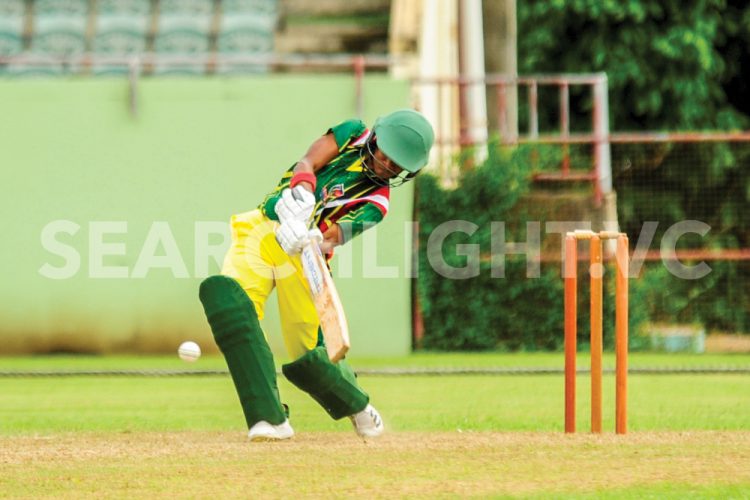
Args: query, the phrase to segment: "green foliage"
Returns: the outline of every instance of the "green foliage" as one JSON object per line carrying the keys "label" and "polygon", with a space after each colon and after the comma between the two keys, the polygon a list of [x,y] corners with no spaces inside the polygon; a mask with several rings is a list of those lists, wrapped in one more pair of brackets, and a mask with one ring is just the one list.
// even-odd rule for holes
{"label": "green foliage", "polygon": [[[623,0],[532,0],[518,3],[519,73],[555,73],[604,72],[608,75],[610,126],[613,130],[658,130],[745,129],[750,127],[750,105],[746,99],[750,68],[746,62],[750,46],[750,3],[721,0]],[[665,230],[678,221],[695,220],[704,222],[712,228],[706,236],[686,236],[679,241],[678,248],[750,248],[750,149],[746,143],[697,144],[613,145],[612,152],[613,181],[618,197],[618,220],[625,233],[639,235],[645,221],[659,221],[653,247],[657,249]],[[656,320],[698,322],[709,328],[748,331],[750,304],[750,270],[746,264],[724,262],[714,264],[712,274],[701,280],[677,280],[663,265],[649,266],[643,277],[650,319]],[[589,115],[592,106],[590,91],[572,87],[571,92],[571,117]],[[551,109],[551,114],[540,116],[540,128],[556,128],[556,101],[544,104],[540,92],[540,110]],[[590,121],[573,122],[571,126],[578,130],[590,128]]]}
{"label": "green foliage", "polygon": [[[478,168],[465,170],[459,181],[459,186],[454,189],[443,188],[436,177],[427,175],[419,177],[417,181],[417,206],[420,222],[420,274],[418,288],[427,334],[424,347],[446,349],[487,349],[498,347],[497,333],[509,324],[508,318],[501,317],[496,313],[509,307],[508,298],[497,294],[498,289],[507,289],[507,280],[490,277],[489,262],[477,262],[478,254],[468,257],[461,255],[461,245],[472,244],[486,255],[490,250],[492,222],[507,220],[509,212],[529,186],[528,176],[525,172],[528,161],[528,150],[524,148],[511,149],[491,147],[488,160]],[[452,267],[462,267],[468,264],[480,265],[479,275],[468,279],[453,279],[443,276],[433,264],[437,257]],[[446,237],[439,249],[430,238],[442,225],[453,221],[465,221],[476,226],[476,231],[469,235],[456,231]],[[510,265],[506,270],[515,275],[515,265]]]}
{"label": "green foliage", "polygon": [[[533,0],[518,3],[519,69],[520,74],[544,73],[606,72],[609,83],[610,127],[614,130],[660,130],[737,129],[750,127],[750,108],[745,98],[750,66],[741,62],[747,59],[750,45],[750,5],[722,0],[624,0]],[[507,257],[504,278],[492,277],[490,221],[504,221],[507,241],[525,241],[524,214],[510,210],[527,185],[523,172],[559,170],[560,147],[541,147],[534,150],[498,151],[486,166],[467,173],[455,190],[442,189],[435,178],[423,177],[418,184],[418,208],[421,218],[419,299],[423,308],[425,328],[424,347],[439,349],[497,349],[524,350],[560,349],[562,340],[562,280],[557,265],[543,265],[539,277],[527,278],[524,257]],[[750,248],[750,148],[741,143],[707,144],[615,145],[612,149],[613,180],[618,196],[618,219],[623,230],[637,239],[646,220],[660,222],[651,248],[658,248],[665,231],[676,222],[691,220],[704,221],[711,229],[707,236],[687,235],[678,240],[678,248]],[[746,263],[712,262],[710,275],[698,280],[679,279],[662,263],[648,263],[639,277],[631,280],[631,348],[647,347],[639,327],[647,321],[698,322],[710,329],[746,331],[750,328],[750,269]],[[467,220],[479,228],[470,235],[458,232],[447,236],[439,255],[451,266],[462,267],[478,257],[464,255],[465,244],[480,245],[479,275],[465,279],[446,279],[430,265],[429,237],[437,226],[448,220]],[[575,120],[591,113],[592,104],[590,90],[571,87],[571,129],[590,130],[590,120]],[[557,94],[539,90],[539,128],[557,130]],[[581,279],[579,343],[586,344],[588,333],[587,280]],[[570,148],[572,166],[590,163],[589,153],[574,147]],[[613,318],[612,289],[605,293],[605,318]],[[612,346],[612,325],[605,321],[605,345]]]}
{"label": "green foliage", "polygon": [[[750,184],[750,146],[742,143],[705,144],[613,145],[615,182],[618,198],[618,219],[623,230],[632,235],[640,234],[645,220],[659,222],[651,249],[658,249],[666,231],[683,221],[702,221],[710,229],[705,235],[687,234],[677,240],[677,249],[700,248],[723,249],[750,248],[750,199],[747,195]],[[750,265],[746,262],[718,262],[708,262],[712,270],[706,277],[695,280],[678,279],[661,263],[648,265],[642,277],[649,291],[645,301],[650,319],[656,321],[699,323],[710,329],[744,332],[750,331]],[[686,266],[695,266],[698,262],[685,262]]]}
{"label": "green foliage", "polygon": [[[552,1],[546,0],[532,0],[518,3],[518,31],[519,73],[541,73],[606,72],[609,80],[611,123],[618,129],[719,129],[746,127],[750,123],[742,89],[748,77],[748,67],[739,61],[746,59],[750,34],[750,6],[737,7],[722,0],[669,0],[658,2],[646,0],[609,1],[595,0]],[[590,109],[590,98],[572,88],[573,109]]]}
{"label": "green foliage", "polygon": [[727,262],[718,261],[710,263],[711,272],[699,280],[680,279],[669,272],[668,268],[660,264],[648,265],[639,280],[640,295],[638,303],[650,321],[674,323],[698,323],[710,330],[737,331],[750,331],[750,322],[746,308],[750,301],[750,288],[747,281],[750,276],[750,265],[745,262]]}
{"label": "green foliage", "polygon": [[[493,274],[492,223],[504,222],[505,241],[526,242],[525,216],[516,204],[529,185],[525,170],[532,155],[539,156],[539,149],[520,148],[515,151],[495,150],[485,166],[465,172],[455,189],[444,189],[433,176],[419,178],[417,203],[420,220],[420,275],[418,289],[425,327],[424,348],[446,350],[557,350],[562,348],[563,284],[558,263],[542,265],[538,276],[528,274],[524,256],[507,256],[503,275]],[[647,262],[638,277],[630,280],[630,325],[632,350],[649,348],[643,327],[647,322],[700,323],[710,330],[750,331],[747,308],[750,303],[750,266],[745,262],[709,262],[712,272],[700,279],[681,279],[663,262]],[[708,222],[713,228],[706,237],[688,233],[678,240],[678,248],[710,247],[733,248],[750,245],[742,213],[737,215],[731,196],[720,196],[734,192],[724,185],[737,177],[730,174],[725,180],[704,178],[703,182],[678,173],[685,169],[679,164],[686,155],[677,153],[673,164],[668,158],[671,153],[681,151],[680,146],[660,145],[666,149],[657,155],[664,164],[658,171],[659,185],[649,185],[649,176],[644,175],[632,186],[621,185],[620,222],[629,234],[640,235],[642,221],[660,221],[652,248],[657,247],[666,229],[675,222],[694,219]],[[587,270],[583,264],[579,271],[579,342],[583,347],[588,344],[589,322]],[[605,347],[612,348],[614,339],[614,280],[605,278],[604,311]],[[458,231],[449,234],[438,248],[431,238],[444,224],[457,220],[473,224],[471,235]],[[434,265],[437,255],[454,268],[476,265],[478,274],[460,279],[451,278]],[[711,156],[721,163],[725,148],[718,146]],[[630,153],[636,162],[647,164],[646,157],[638,159],[641,149]],[[711,188],[717,190],[714,196],[705,195]],[[698,262],[681,262],[686,266],[695,266]],[[742,192],[745,186],[733,188]]]}
{"label": "green foliage", "polygon": [[638,234],[644,221],[660,221],[659,236],[672,224],[686,220],[698,220],[708,224],[712,229],[702,240],[702,246],[721,248],[746,248],[750,247],[750,151],[750,143],[682,143],[623,145],[612,145],[614,183],[618,196],[618,210],[621,227],[630,234]]}
{"label": "green foliage", "polygon": [[[442,188],[435,176],[425,176],[418,178],[417,203],[420,221],[420,273],[417,285],[425,328],[423,348],[447,350],[479,350],[496,349],[518,351],[557,350],[562,349],[563,291],[559,264],[543,265],[536,276],[534,269],[528,271],[525,256],[507,255],[502,273],[497,262],[492,262],[493,240],[498,241],[498,234],[493,234],[493,224],[504,223],[505,240],[509,242],[527,242],[524,217],[513,211],[520,197],[529,189],[528,166],[532,153],[542,164],[545,160],[539,149],[521,148],[511,149],[491,148],[490,158],[482,167],[465,171],[455,189]],[[586,280],[581,280],[579,341],[586,346],[589,333]],[[440,246],[434,239],[436,233],[455,221],[464,221],[475,225],[471,235],[459,230],[449,234]],[[451,267],[458,268],[474,265],[478,271],[475,275],[458,279],[447,274],[435,263],[438,257]],[[635,333],[646,317],[640,309],[631,311],[632,347],[637,349],[643,344]],[[614,319],[614,280],[608,279],[605,304],[605,317]],[[604,327],[605,347],[613,346],[614,324],[611,320]],[[637,287],[631,293],[638,299],[641,292]],[[468,252],[466,245],[474,245]]]}
{"label": "green foliage", "polygon": [[423,306],[425,334],[423,347],[430,349],[453,350],[470,350],[501,349],[530,351],[539,350],[555,350],[561,347],[562,290],[560,276],[546,271],[540,278],[526,278],[524,263],[510,262],[506,265],[506,278],[492,278],[488,265],[483,265],[479,276],[464,280],[448,279],[423,269],[420,291]]}

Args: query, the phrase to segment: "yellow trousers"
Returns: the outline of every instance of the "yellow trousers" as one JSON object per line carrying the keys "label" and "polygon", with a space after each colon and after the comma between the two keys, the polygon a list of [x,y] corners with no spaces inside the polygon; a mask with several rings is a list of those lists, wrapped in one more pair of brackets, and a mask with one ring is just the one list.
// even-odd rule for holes
{"label": "yellow trousers", "polygon": [[284,343],[291,359],[296,359],[315,347],[318,339],[319,320],[310,293],[308,284],[304,276],[299,256],[288,256],[277,243],[274,232],[279,223],[267,219],[259,209],[231,216],[231,231],[232,243],[224,261],[221,273],[237,280],[248,295],[255,307],[259,320],[263,320],[266,301],[272,290],[276,287]]}

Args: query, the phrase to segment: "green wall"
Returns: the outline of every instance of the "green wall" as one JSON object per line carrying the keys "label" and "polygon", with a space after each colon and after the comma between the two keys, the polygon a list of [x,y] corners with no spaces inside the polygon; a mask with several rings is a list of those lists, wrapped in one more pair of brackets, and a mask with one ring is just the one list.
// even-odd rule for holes
{"label": "green wall", "polygon": [[[286,168],[304,153],[310,143],[331,125],[354,115],[354,83],[348,75],[286,76],[227,79],[142,79],[138,85],[138,115],[129,114],[127,80],[0,80],[0,143],[2,238],[0,249],[0,353],[54,350],[86,350],[108,352],[127,350],[172,351],[180,340],[195,339],[208,350],[214,349],[196,292],[203,275],[217,273],[225,247],[230,214],[253,209]],[[410,291],[404,255],[407,244],[403,223],[411,217],[411,185],[393,191],[390,215],[377,231],[377,265],[398,267],[398,278],[376,279],[366,277],[362,241],[340,251],[333,263],[346,273],[351,266],[353,277],[335,277],[348,313],[355,355],[408,353],[410,345]],[[370,124],[378,115],[408,104],[408,84],[372,75],[365,82],[365,120]],[[272,295],[264,325],[275,351],[281,346],[275,299]],[[100,259],[90,247],[92,241],[102,241],[109,245]],[[196,227],[209,229],[210,235],[196,245]],[[43,229],[70,229],[43,240]],[[75,254],[80,255],[80,266],[70,265]],[[104,228],[106,234],[99,239],[95,231]]]}

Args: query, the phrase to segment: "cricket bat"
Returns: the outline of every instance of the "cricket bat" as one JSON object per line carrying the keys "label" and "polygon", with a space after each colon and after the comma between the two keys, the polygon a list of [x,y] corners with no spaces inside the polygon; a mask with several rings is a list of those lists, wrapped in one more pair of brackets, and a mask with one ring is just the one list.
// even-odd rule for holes
{"label": "cricket bat", "polygon": [[329,358],[334,364],[342,359],[350,348],[350,343],[347,320],[338,294],[324,258],[316,241],[311,241],[301,250],[301,258],[304,274],[309,284]]}

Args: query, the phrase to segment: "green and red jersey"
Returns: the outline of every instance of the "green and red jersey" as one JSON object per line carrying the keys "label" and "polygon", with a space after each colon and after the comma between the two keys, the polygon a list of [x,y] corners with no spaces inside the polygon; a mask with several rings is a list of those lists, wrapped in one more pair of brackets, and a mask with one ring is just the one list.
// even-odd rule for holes
{"label": "green and red jersey", "polygon": [[[335,223],[341,227],[345,242],[381,221],[388,211],[390,191],[389,187],[376,184],[363,171],[362,161],[364,157],[361,153],[370,134],[364,123],[359,120],[347,120],[329,129],[326,133],[332,133],[339,148],[339,155],[316,172],[317,184],[315,193],[317,202],[314,219],[316,225],[323,233]],[[289,186],[296,163],[287,170],[274,190],[268,194],[259,208],[270,219],[279,220],[274,208],[283,190]]]}

